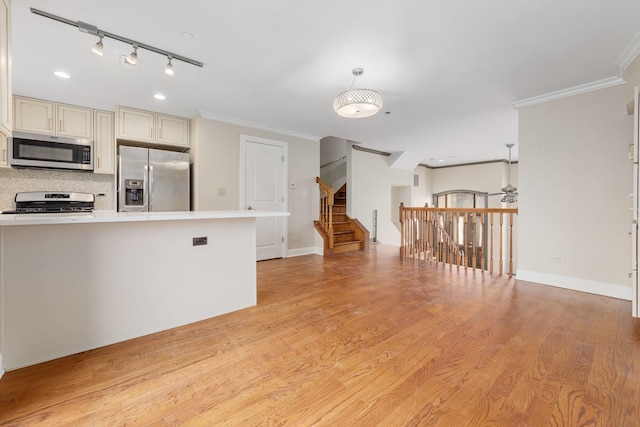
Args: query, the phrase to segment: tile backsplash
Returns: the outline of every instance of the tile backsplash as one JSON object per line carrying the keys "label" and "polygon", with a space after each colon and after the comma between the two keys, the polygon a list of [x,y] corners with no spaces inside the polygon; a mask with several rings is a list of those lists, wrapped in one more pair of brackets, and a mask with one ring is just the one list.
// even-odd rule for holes
{"label": "tile backsplash", "polygon": [[[14,197],[17,192],[32,191],[71,191],[92,193],[96,194],[95,205],[95,210],[116,210],[116,201],[114,175],[94,174],[94,173],[37,169],[0,168],[0,210],[11,210],[15,209]],[[105,196],[98,196],[98,194],[105,194]]]}

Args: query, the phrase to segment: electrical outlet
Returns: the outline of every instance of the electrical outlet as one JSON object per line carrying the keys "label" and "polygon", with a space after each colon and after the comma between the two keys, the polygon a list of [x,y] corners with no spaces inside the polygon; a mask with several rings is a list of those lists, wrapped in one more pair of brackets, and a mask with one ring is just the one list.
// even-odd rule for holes
{"label": "electrical outlet", "polygon": [[206,237],[194,237],[193,240],[193,246],[207,245],[208,243],[208,238]]}

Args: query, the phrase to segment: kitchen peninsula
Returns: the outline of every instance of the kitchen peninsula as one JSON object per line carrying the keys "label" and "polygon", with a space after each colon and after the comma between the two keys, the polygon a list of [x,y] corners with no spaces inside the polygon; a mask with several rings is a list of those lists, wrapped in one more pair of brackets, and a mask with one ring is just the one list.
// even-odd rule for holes
{"label": "kitchen peninsula", "polygon": [[175,212],[133,213],[100,212],[73,214],[29,214],[0,216],[1,344],[1,355],[4,369],[14,369],[164,330],[256,305],[256,242],[255,219],[259,217],[288,216],[287,212],[221,211],[217,212]]}

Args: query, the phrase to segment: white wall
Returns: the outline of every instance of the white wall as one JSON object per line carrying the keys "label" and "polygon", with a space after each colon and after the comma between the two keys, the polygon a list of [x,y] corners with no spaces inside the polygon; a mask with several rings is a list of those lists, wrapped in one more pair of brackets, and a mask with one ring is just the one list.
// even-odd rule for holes
{"label": "white wall", "polygon": [[519,279],[527,280],[623,298],[630,299],[630,236],[631,214],[627,207],[627,195],[632,192],[632,166],[627,156],[628,143],[632,140],[632,117],[625,114],[629,88],[621,85],[521,109],[519,113],[519,205]]}
{"label": "white wall", "polygon": [[[288,143],[288,178],[290,183],[297,183],[297,189],[288,189],[288,209],[291,215],[287,220],[288,224],[287,246],[289,255],[317,252],[319,249],[313,222],[318,213],[319,195],[315,178],[319,176],[320,156],[319,142],[252,128],[210,120],[198,115],[191,120],[191,160],[193,164],[193,210],[236,210],[240,208],[240,135],[250,135]],[[219,195],[218,189],[224,189],[224,195]]]}
{"label": "white wall", "polygon": [[[488,163],[457,166],[453,167],[437,168],[433,170],[432,187],[433,194],[445,191],[456,190],[468,190],[491,193],[500,193],[503,186],[506,185],[506,178],[508,165],[501,161]],[[501,195],[489,196],[488,207],[503,207],[500,201]],[[517,180],[518,176],[517,172],[518,164],[512,164],[511,184],[517,187],[518,183]],[[511,205],[507,207],[517,207]]]}
{"label": "white wall", "polygon": [[423,206],[427,195],[426,189],[429,184],[426,179],[421,179],[427,175],[422,171],[423,167],[417,167],[414,171],[393,169],[388,166],[387,157],[377,154],[350,149],[347,154],[348,158],[347,188],[348,194],[348,214],[353,218],[357,218],[369,231],[373,238],[373,211],[377,209],[377,240],[384,244],[400,246],[400,233],[393,223],[392,218],[394,209],[396,212],[399,208],[393,201],[392,187],[413,186],[413,175],[418,173],[421,177],[420,187],[412,188],[411,195],[412,199],[411,204],[420,203],[419,206]]}

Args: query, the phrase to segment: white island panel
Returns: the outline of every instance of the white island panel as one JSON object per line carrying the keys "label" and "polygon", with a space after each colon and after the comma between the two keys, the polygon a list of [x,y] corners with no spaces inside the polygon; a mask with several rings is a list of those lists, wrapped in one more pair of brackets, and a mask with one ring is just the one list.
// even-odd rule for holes
{"label": "white island panel", "polygon": [[[256,305],[255,217],[220,218],[214,219],[141,221],[93,222],[67,224],[7,226],[1,228],[2,236],[2,354],[5,369],[13,369],[160,331]],[[193,246],[193,237],[208,237],[208,245]]]}

